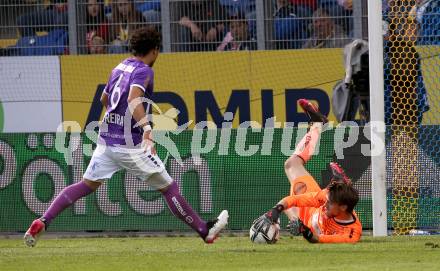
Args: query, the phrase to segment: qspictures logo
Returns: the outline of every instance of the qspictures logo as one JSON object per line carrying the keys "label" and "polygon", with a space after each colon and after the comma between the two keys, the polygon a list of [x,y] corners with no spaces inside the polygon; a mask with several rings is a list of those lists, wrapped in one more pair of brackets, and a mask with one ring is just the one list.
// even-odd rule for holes
{"label": "qspictures logo", "polygon": [[0,101],[0,132],[4,131],[3,130],[4,124],[4,115],[3,106],[1,100]]}

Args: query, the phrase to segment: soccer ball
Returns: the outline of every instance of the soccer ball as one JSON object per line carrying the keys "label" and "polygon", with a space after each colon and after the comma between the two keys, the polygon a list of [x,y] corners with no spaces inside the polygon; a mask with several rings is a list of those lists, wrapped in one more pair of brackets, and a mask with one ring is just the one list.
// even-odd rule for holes
{"label": "soccer ball", "polygon": [[277,242],[279,238],[279,232],[280,230],[279,223],[274,223],[264,215],[254,221],[250,229],[250,240],[255,243],[264,244],[273,244]]}

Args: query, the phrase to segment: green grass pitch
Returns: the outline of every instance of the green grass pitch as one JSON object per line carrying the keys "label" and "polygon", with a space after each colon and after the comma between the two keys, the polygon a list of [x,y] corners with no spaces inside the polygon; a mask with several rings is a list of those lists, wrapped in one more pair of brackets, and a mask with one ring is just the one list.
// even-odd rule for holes
{"label": "green grass pitch", "polygon": [[0,271],[17,270],[60,270],[64,271],[75,270],[83,271],[94,270],[112,271],[157,270],[201,270],[205,271],[226,270],[354,270],[424,270],[440,270],[440,247],[440,236],[371,238],[365,236],[361,242],[355,245],[347,244],[332,245],[326,244],[309,244],[302,239],[284,236],[276,245],[261,245],[253,244],[245,237],[221,237],[214,245],[207,245],[195,237],[155,237],[107,238],[41,239],[38,245],[33,248],[25,247],[21,239],[0,239]]}

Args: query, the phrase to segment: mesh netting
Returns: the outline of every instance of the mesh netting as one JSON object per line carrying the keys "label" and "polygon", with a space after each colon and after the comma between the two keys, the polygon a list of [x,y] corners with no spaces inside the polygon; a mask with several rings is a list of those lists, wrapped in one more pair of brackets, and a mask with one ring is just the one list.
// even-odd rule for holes
{"label": "mesh netting", "polygon": [[[437,178],[432,175],[432,169],[438,167],[438,139],[436,126],[420,126],[424,124],[438,124],[439,110],[438,104],[440,83],[438,79],[440,63],[439,53],[440,35],[438,28],[440,13],[438,1],[397,1],[389,1],[384,18],[388,23],[388,34],[386,35],[384,56],[385,62],[385,107],[386,122],[389,126],[387,132],[388,149],[387,156],[388,164],[387,171],[391,197],[391,215],[392,227],[396,234],[406,234],[412,229],[420,227],[438,227],[438,220],[436,225],[429,225],[420,220],[420,216],[426,216],[425,209],[427,203],[432,204],[428,199],[436,196],[440,193]],[[435,216],[439,213],[434,211]]]}
{"label": "mesh netting", "polygon": [[151,0],[147,1],[143,0],[92,1],[86,0],[73,1],[61,0],[56,1],[42,0],[25,1],[19,0],[2,0],[0,4],[0,55],[14,56],[81,54],[117,54],[129,52],[128,41],[134,30],[143,27],[155,28],[162,33],[164,52],[225,51],[268,49],[339,48],[348,43],[352,37],[359,38],[365,37],[366,29],[366,2],[359,0],[352,1],[320,0],[298,0],[284,1],[264,0],[260,1],[250,0],[237,1],[233,0],[173,0],[167,1]]}

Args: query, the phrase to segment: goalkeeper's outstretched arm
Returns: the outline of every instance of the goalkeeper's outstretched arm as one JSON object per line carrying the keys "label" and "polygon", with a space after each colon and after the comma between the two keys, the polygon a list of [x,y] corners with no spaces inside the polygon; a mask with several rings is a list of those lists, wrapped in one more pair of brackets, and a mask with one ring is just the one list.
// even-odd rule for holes
{"label": "goalkeeper's outstretched arm", "polygon": [[318,192],[312,192],[299,195],[291,195],[286,197],[279,201],[277,205],[270,210],[266,215],[271,218],[273,222],[277,222],[281,213],[282,212],[292,207],[313,207],[318,208],[326,203],[328,191],[326,188]]}

